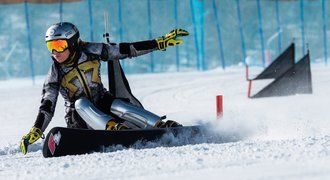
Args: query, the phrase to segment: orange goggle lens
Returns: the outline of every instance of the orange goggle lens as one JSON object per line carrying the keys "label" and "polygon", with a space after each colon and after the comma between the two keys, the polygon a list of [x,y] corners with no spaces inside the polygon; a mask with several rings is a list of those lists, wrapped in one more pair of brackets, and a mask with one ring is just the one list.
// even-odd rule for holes
{"label": "orange goggle lens", "polygon": [[68,44],[66,40],[55,40],[51,41],[48,41],[47,43],[47,47],[50,52],[53,52],[54,49],[55,51],[60,53],[64,51],[68,48]]}

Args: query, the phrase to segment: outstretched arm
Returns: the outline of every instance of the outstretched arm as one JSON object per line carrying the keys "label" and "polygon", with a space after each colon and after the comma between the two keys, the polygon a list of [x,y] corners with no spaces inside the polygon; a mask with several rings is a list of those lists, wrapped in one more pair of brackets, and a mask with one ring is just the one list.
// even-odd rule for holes
{"label": "outstretched arm", "polygon": [[153,51],[158,50],[157,46],[157,42],[154,40],[148,40],[146,41],[142,41],[129,43],[123,42],[125,43],[119,43],[119,45],[115,44],[106,44],[104,47],[103,51],[107,52],[108,56],[108,60],[119,59],[130,58],[140,56],[149,53]]}
{"label": "outstretched arm", "polygon": [[56,71],[54,63],[52,67],[51,67],[44,84],[43,86],[41,103],[37,117],[34,125],[28,134],[24,135],[20,143],[20,147],[23,154],[27,154],[27,147],[35,142],[40,138],[43,136],[43,132],[47,127],[53,117],[59,92],[59,86],[57,70]]}
{"label": "outstretched arm", "polygon": [[146,54],[151,52],[155,50],[161,50],[165,51],[168,46],[173,46],[184,43],[182,39],[177,39],[177,37],[190,35],[187,31],[180,29],[176,29],[174,30],[173,30],[169,33],[156,39],[152,40],[143,41],[130,43],[120,43],[119,45],[115,44],[106,44],[103,48],[103,53],[107,53],[108,60],[119,59],[123,59],[128,57],[130,58]]}

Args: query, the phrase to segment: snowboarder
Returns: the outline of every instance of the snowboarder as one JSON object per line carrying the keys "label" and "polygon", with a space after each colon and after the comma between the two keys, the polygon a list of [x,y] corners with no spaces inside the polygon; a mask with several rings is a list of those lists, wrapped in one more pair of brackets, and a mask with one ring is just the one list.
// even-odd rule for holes
{"label": "snowboarder", "polygon": [[[177,37],[190,35],[187,31],[180,29],[173,30],[164,36],[151,40],[137,42],[113,44],[114,43],[103,43],[85,42],[80,39],[79,32],[74,24],[67,22],[61,22],[50,26],[46,32],[45,39],[48,50],[50,51],[53,62],[43,85],[41,103],[37,117],[33,127],[28,134],[24,135],[20,143],[20,147],[23,154],[27,154],[27,147],[42,137],[44,132],[51,120],[54,114],[57,99],[59,92],[63,97],[65,102],[66,110],[65,120],[68,128],[119,130],[131,128],[154,128],[180,126],[180,124],[174,121],[162,121],[166,118],[159,116],[144,109],[141,104],[132,94],[127,80],[118,62],[119,59],[130,58],[146,54],[156,50],[165,50],[169,46],[174,46],[183,43],[183,39],[177,39]],[[109,81],[110,87],[109,91],[105,89],[101,81],[100,70],[100,60],[105,61],[109,61],[113,63],[112,70],[109,75],[113,81]]]}

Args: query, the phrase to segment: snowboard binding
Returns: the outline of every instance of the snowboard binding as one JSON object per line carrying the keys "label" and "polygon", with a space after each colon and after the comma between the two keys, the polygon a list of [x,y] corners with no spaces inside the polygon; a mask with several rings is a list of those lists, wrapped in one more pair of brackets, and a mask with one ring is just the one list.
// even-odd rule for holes
{"label": "snowboard binding", "polygon": [[122,130],[131,129],[131,128],[127,126],[123,123],[119,122],[118,123],[112,120],[111,120],[107,123],[106,128],[106,130],[113,131],[118,131]]}

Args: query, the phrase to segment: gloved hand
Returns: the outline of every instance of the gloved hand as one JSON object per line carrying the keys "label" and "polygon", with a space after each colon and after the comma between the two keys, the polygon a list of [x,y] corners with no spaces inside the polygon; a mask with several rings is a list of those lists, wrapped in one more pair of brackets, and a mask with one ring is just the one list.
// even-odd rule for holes
{"label": "gloved hand", "polygon": [[181,29],[174,29],[169,33],[164,36],[160,37],[156,39],[155,39],[158,45],[158,49],[164,51],[165,51],[168,46],[173,46],[184,43],[182,39],[176,39],[176,38],[181,36],[185,36],[189,35],[189,32],[185,30]]}
{"label": "gloved hand", "polygon": [[27,149],[29,145],[34,143],[35,142],[40,138],[44,138],[43,132],[38,128],[34,127],[33,127],[28,134],[27,134],[23,136],[21,141],[20,144],[20,148],[23,154],[25,155],[27,153]]}

